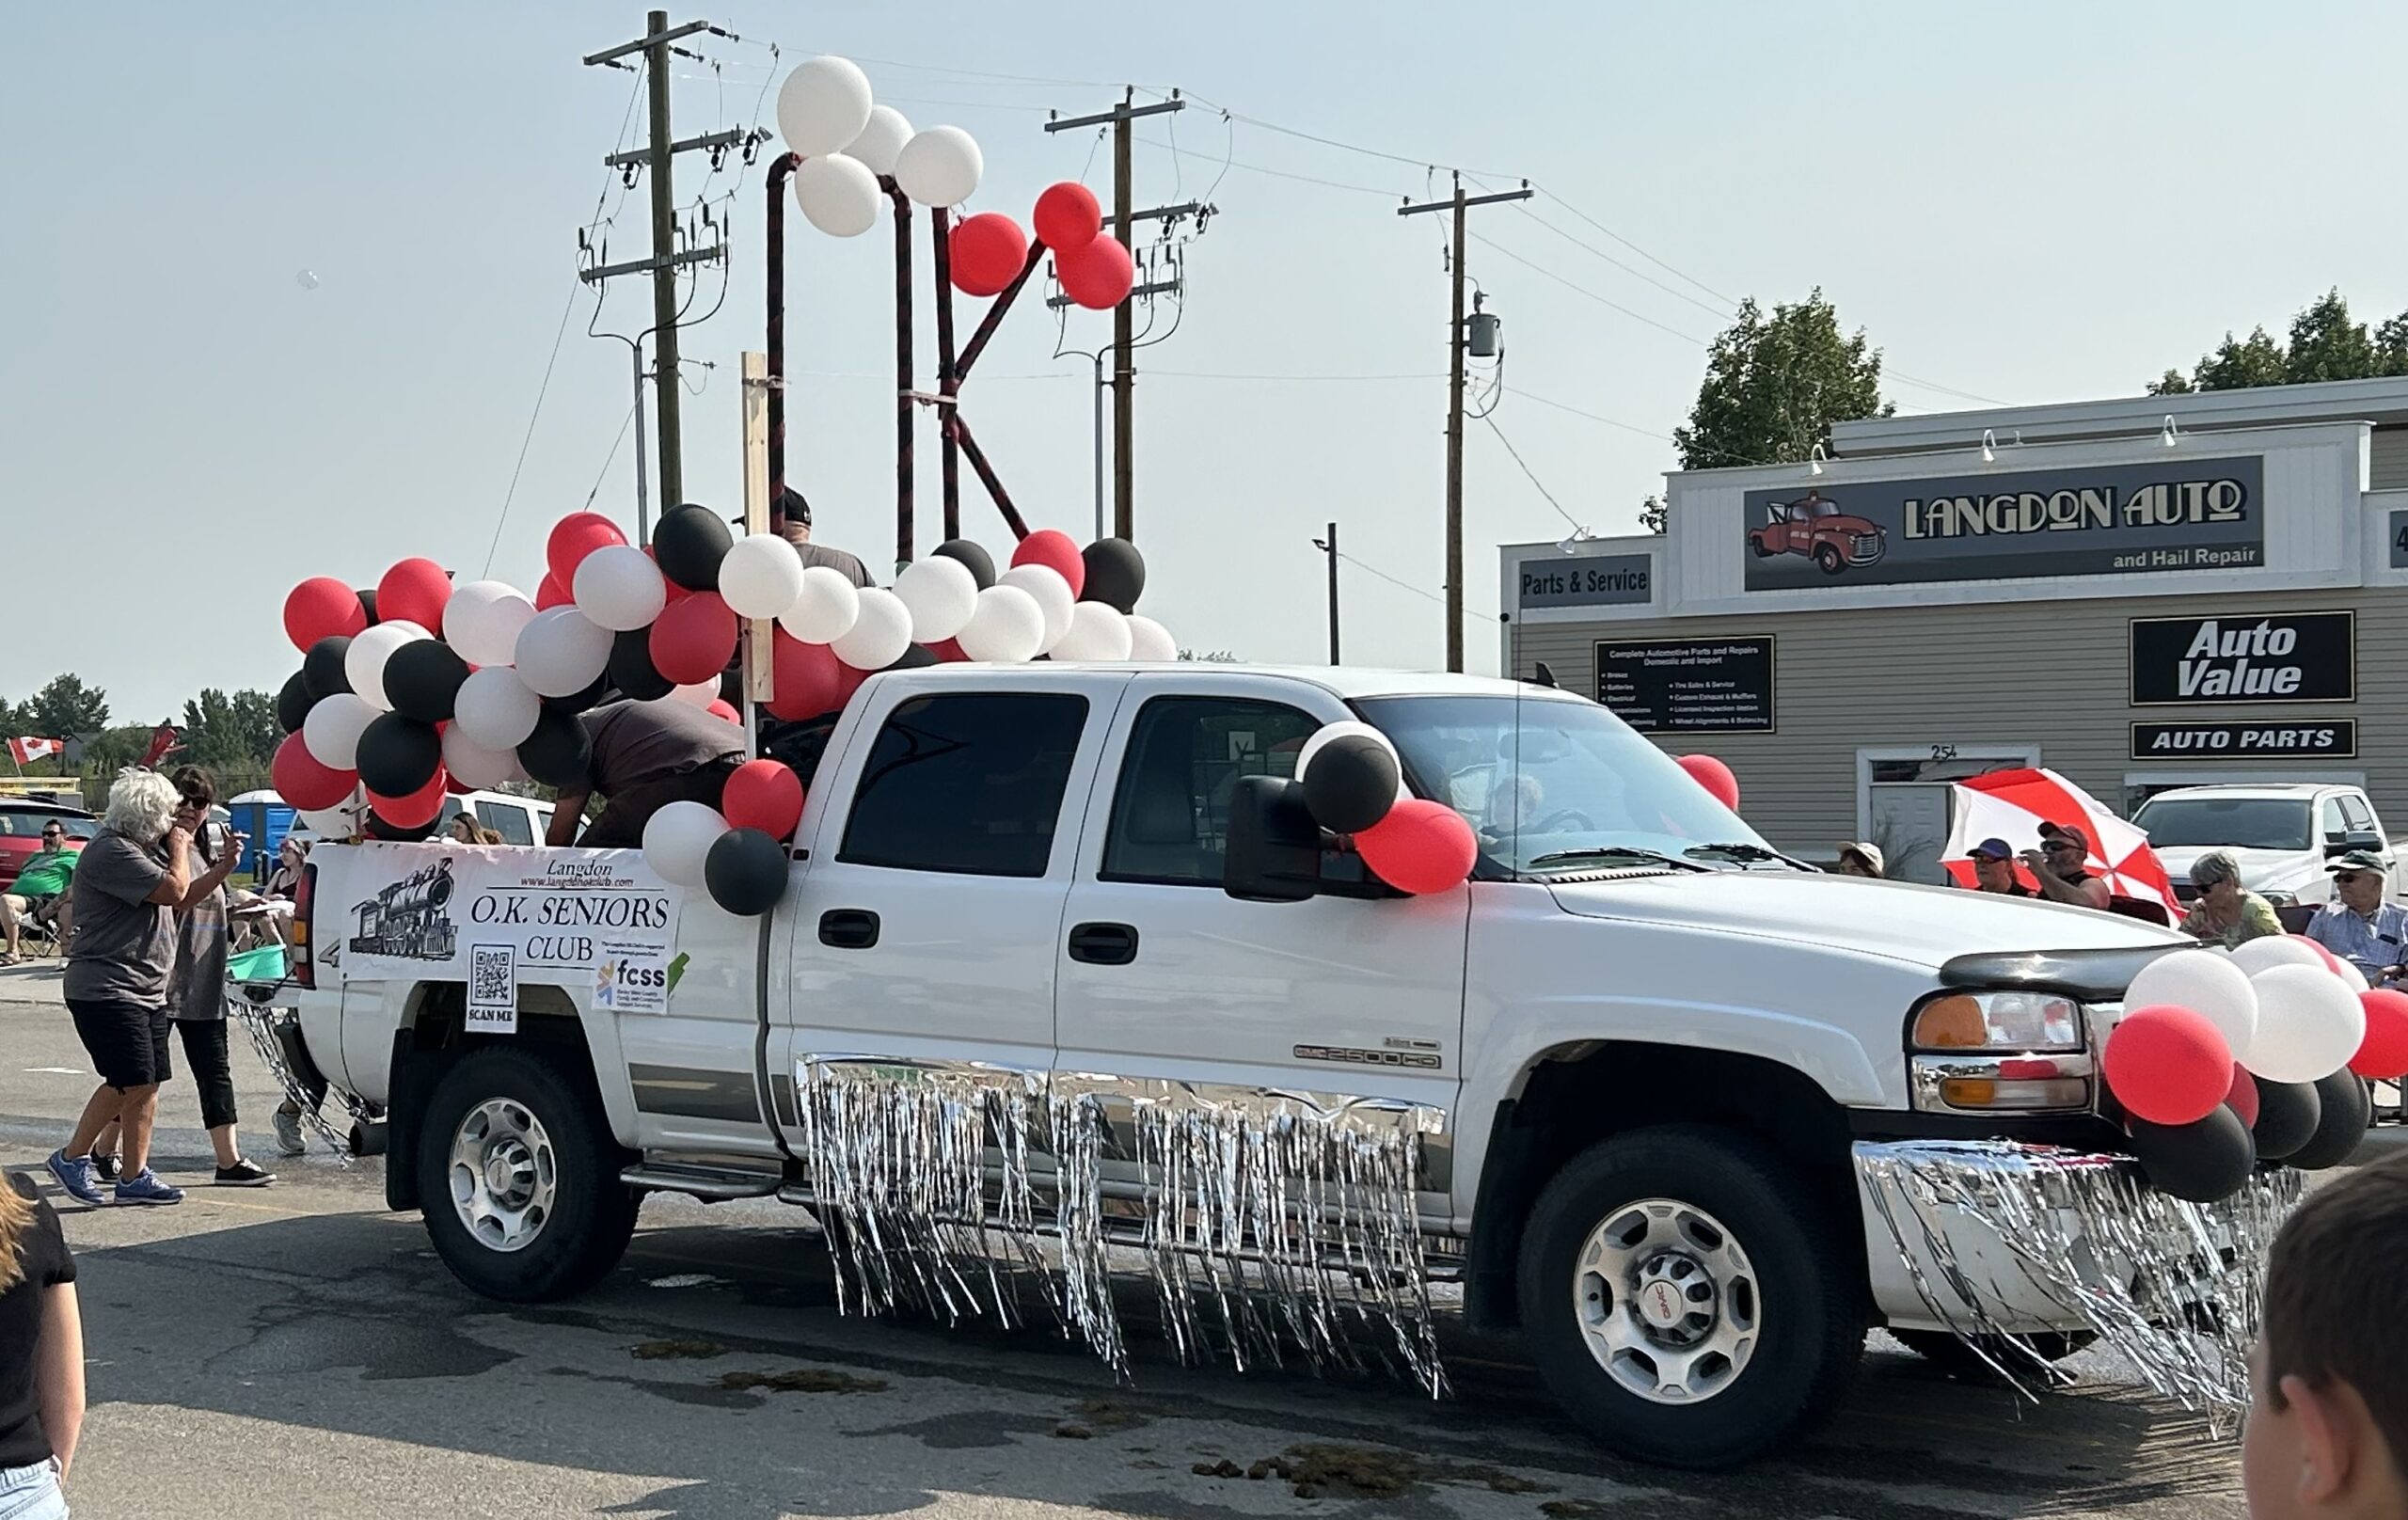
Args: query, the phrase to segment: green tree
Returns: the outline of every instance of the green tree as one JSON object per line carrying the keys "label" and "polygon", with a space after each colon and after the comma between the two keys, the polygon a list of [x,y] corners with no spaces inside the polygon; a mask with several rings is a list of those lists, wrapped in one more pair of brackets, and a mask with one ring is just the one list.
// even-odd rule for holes
{"label": "green tree", "polygon": [[2389,376],[2408,374],[2408,312],[2387,320],[2376,329],[2374,340],[2380,374]]}
{"label": "green tree", "polygon": [[1203,651],[1180,647],[1177,652],[1177,659],[1183,661],[1194,661],[1214,663],[1240,663],[1239,657],[1233,652],[1226,650]]}
{"label": "green tree", "polygon": [[2153,395],[2389,376],[2408,375],[2408,312],[2389,319],[2372,330],[2353,320],[2347,302],[2335,287],[2292,317],[2286,345],[2258,325],[2244,341],[2228,331],[2215,352],[2203,356],[2188,377],[2172,369],[2145,388]]}
{"label": "green tree", "polygon": [[23,707],[0,697],[0,739],[23,736],[30,732],[24,719]]}
{"label": "green tree", "polygon": [[204,689],[197,699],[185,702],[182,728],[184,732],[184,751],[179,758],[224,774],[243,774],[263,770],[269,764],[281,736],[277,724],[274,697],[255,689],[239,690],[230,695],[217,689]]}
{"label": "green tree", "polygon": [[2193,385],[2197,390],[2216,390],[2287,384],[2288,359],[2284,347],[2258,325],[2245,341],[2236,340],[2229,331],[2215,353],[2203,356],[2194,371]]}
{"label": "green tree", "polygon": [[109,711],[104,690],[87,686],[73,673],[64,673],[54,678],[18,710],[25,733],[70,739],[93,734],[106,726]]}
{"label": "green tree", "polygon": [[1660,534],[1666,532],[1669,514],[1665,499],[1660,496],[1650,496],[1642,501],[1640,515],[1640,520],[1642,530],[1650,533]]}
{"label": "green tree", "polygon": [[2298,384],[2372,377],[2380,372],[2376,345],[2363,324],[2352,322],[2348,305],[2336,287],[2295,316],[2291,325],[2284,377],[2286,383]]}
{"label": "green tree", "polygon": [[2149,383],[2146,389],[2147,394],[2156,395],[2182,394],[2192,392],[2194,388],[2190,379],[2178,369],[2168,368],[2159,380]]}

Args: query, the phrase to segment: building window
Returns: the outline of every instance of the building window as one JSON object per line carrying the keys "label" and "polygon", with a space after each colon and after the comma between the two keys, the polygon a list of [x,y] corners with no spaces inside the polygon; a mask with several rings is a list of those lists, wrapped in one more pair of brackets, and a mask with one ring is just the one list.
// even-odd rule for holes
{"label": "building window", "polygon": [[845,863],[897,869],[1033,879],[1045,874],[1072,761],[1086,720],[1088,702],[1079,695],[1042,693],[979,693],[924,697],[906,702],[893,712],[877,736],[863,772],[838,856]]}
{"label": "building window", "polygon": [[1106,880],[1218,886],[1222,881],[1230,796],[1239,778],[1255,775],[1291,777],[1302,744],[1322,723],[1297,709],[1275,703],[1221,697],[1175,696],[1155,698],[1145,705],[1133,728],[1116,793],[1101,875]]}

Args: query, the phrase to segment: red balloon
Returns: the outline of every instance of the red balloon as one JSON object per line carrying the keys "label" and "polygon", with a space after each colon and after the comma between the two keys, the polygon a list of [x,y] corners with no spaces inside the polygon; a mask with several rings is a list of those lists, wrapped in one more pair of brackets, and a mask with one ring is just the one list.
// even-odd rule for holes
{"label": "red balloon", "polygon": [[1354,836],[1357,852],[1381,879],[1408,894],[1424,895],[1447,891],[1465,880],[1477,859],[1477,840],[1468,823],[1451,808],[1431,800],[1408,799],[1396,802],[1380,823]]}
{"label": "red balloon", "polygon": [[279,744],[272,758],[271,779],[276,791],[291,807],[309,811],[333,807],[348,798],[357,780],[356,771],[333,769],[316,759],[303,744],[301,733],[289,734]]}
{"label": "red balloon", "polygon": [[619,528],[606,516],[591,512],[577,512],[564,516],[550,530],[547,546],[547,563],[550,578],[563,587],[573,585],[576,568],[589,553],[599,547],[625,545],[626,541]]}
{"label": "red balloon", "polygon": [[733,827],[757,829],[782,841],[789,838],[799,823],[804,805],[804,785],[796,771],[776,760],[761,758],[745,762],[731,774],[724,785],[721,811]]}
{"label": "red balloon", "polygon": [[772,715],[790,721],[812,719],[841,705],[850,692],[840,686],[844,668],[828,644],[807,644],[791,637],[781,626],[773,637],[772,697],[768,705]]}
{"label": "red balloon", "polygon": [[1114,309],[1128,297],[1134,283],[1134,263],[1129,249],[1115,237],[1101,233],[1080,248],[1054,253],[1055,275],[1065,293],[1077,305],[1089,309],[1102,310]]}
{"label": "red balloon", "polygon": [[2367,1030],[2359,1049],[2349,1064],[2352,1071],[2373,1080],[2395,1080],[2408,1074],[2408,994],[2392,989],[2377,989],[2359,994],[2367,1015]]}
{"label": "red balloon", "polygon": [[[668,603],[674,603],[695,594],[694,591],[679,584],[664,576],[663,582],[666,589]],[[646,544],[642,551],[657,565],[657,557],[654,546]]]}
{"label": "red balloon", "polygon": [[1695,781],[1726,808],[1735,813],[1739,804],[1739,790],[1735,776],[1724,762],[1710,754],[1694,753],[1676,756],[1676,762]]}
{"label": "red balloon", "polygon": [[1033,563],[1044,565],[1058,572],[1069,584],[1074,598],[1083,593],[1085,576],[1085,561],[1081,548],[1069,535],[1057,530],[1044,529],[1033,532],[1022,540],[1013,551],[1010,562],[1013,567]]}
{"label": "red balloon", "polygon": [[836,685],[838,696],[834,706],[841,707],[848,703],[865,682],[875,672],[844,665],[840,661]]}
{"label": "red balloon", "polygon": [[296,585],[288,594],[283,610],[283,623],[289,640],[305,654],[320,640],[329,637],[356,635],[368,625],[366,612],[356,591],[344,583],[328,577],[313,577]]}
{"label": "red balloon", "polygon": [[433,777],[418,790],[404,797],[391,798],[370,792],[368,798],[372,809],[386,822],[399,829],[415,829],[431,823],[440,812],[449,780],[448,772],[439,764]]}
{"label": "red balloon", "polygon": [[712,715],[731,723],[741,723],[741,717],[737,707],[722,698],[714,698],[705,709]]}
{"label": "red balloon", "polygon": [[949,639],[927,643],[925,647],[941,662],[967,662],[969,657],[957,640]]}
{"label": "red balloon", "polygon": [[2234,1110],[2244,1125],[2254,1129],[2258,1117],[2260,1109],[2259,1097],[2255,1078],[2240,1062],[2233,1065],[2231,1085],[2224,1102]]}
{"label": "red balloon", "polygon": [[452,594],[452,581],[442,568],[431,560],[414,557],[398,562],[382,576],[375,590],[379,621],[406,621],[416,624],[440,638],[443,612]]}
{"label": "red balloon", "polygon": [[661,676],[682,686],[718,678],[735,654],[738,633],[738,619],[716,592],[698,593],[665,607],[651,625],[648,641],[652,662]]}
{"label": "red balloon", "polygon": [[540,582],[534,604],[538,610],[547,610],[557,606],[573,605],[574,597],[560,582],[547,573]]}
{"label": "red balloon", "polygon": [[1033,223],[1038,241],[1057,255],[1082,249],[1100,234],[1102,215],[1097,197],[1083,183],[1075,181],[1055,182],[1040,194],[1034,208]]}
{"label": "red balloon", "polygon": [[2205,1016],[2186,1007],[2157,1004],[2129,1012],[2111,1034],[2101,1054],[2101,1069],[2112,1093],[2134,1117],[2160,1125],[2185,1125],[2205,1117],[2226,1100],[2232,1086],[2233,1055],[2222,1033]]}
{"label": "red balloon", "polygon": [[987,212],[968,216],[953,228],[949,239],[949,267],[953,284],[964,294],[980,297],[997,295],[1020,276],[1028,256],[1028,238],[1016,222],[1002,213]]}

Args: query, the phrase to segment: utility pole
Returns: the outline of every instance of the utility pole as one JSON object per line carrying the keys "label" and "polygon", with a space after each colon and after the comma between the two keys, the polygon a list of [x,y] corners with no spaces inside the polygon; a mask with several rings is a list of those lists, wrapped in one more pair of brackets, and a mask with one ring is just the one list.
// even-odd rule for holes
{"label": "utility pole", "polygon": [[1327,525],[1325,538],[1313,540],[1315,546],[1323,550],[1327,563],[1327,605],[1329,662],[1333,667],[1340,664],[1339,593],[1339,544],[1337,524],[1332,522]]}
{"label": "utility pole", "polygon": [[[1133,536],[1133,333],[1132,302],[1157,287],[1140,287],[1114,309],[1113,380],[1114,402],[1114,531],[1120,537]],[[1133,89],[1125,89],[1123,102],[1111,111],[1077,118],[1048,119],[1044,131],[1050,133],[1109,124],[1114,130],[1113,234],[1126,246],[1136,221],[1171,214],[1177,208],[1158,208],[1149,213],[1132,210],[1133,123],[1139,118],[1184,110],[1186,103],[1174,92],[1172,99],[1141,106],[1133,103]]]}
{"label": "utility pole", "polygon": [[1445,558],[1446,565],[1447,669],[1453,673],[1464,670],[1463,541],[1462,486],[1464,405],[1468,331],[1465,317],[1466,212],[1470,207],[1528,199],[1534,194],[1526,183],[1517,190],[1466,198],[1459,172],[1453,176],[1453,194],[1449,200],[1402,206],[1397,214],[1406,216],[1443,211],[1452,212],[1451,299],[1450,403],[1447,439]]}

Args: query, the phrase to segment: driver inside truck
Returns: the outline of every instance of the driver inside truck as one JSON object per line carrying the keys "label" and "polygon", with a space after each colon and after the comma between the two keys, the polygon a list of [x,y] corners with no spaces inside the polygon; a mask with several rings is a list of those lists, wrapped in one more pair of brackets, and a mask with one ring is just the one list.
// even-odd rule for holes
{"label": "driver inside truck", "polygon": [[[718,808],[727,778],[745,758],[744,730],[682,700],[669,697],[649,701],[619,700],[603,704],[578,716],[593,752],[586,787],[562,789],[547,834],[547,845],[564,846],[574,842],[590,848],[639,847],[645,825],[659,808],[674,800],[694,800]],[[580,838],[576,829],[594,792],[607,800],[604,809]]]}

